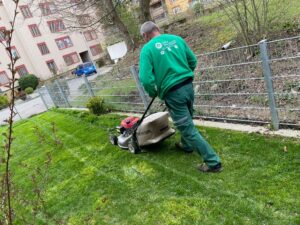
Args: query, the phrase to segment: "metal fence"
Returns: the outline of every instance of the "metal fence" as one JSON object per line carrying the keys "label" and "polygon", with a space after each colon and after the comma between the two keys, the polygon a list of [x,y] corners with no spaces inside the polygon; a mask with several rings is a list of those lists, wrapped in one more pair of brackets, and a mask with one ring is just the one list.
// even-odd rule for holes
{"label": "metal fence", "polygon": [[84,108],[89,98],[93,96],[99,96],[105,99],[105,102],[112,108],[119,111],[134,112],[142,112],[144,105],[140,93],[136,84],[134,76],[132,76],[131,67],[121,68],[114,67],[109,72],[88,77],[84,76],[75,78],[61,77],[55,80],[48,81],[43,88],[45,97],[49,95],[54,106],[67,108],[71,107],[76,108]]}
{"label": "metal fence", "polygon": [[203,118],[216,119],[232,120],[244,122],[271,123],[276,130],[279,125],[286,125],[296,127],[300,127],[300,104],[299,100],[300,88],[300,37],[295,37],[268,42],[262,41],[256,45],[248,46],[221,51],[198,55],[200,63],[196,75],[195,83],[196,85],[196,106],[197,114]]}
{"label": "metal fence", "polygon": [[[195,95],[195,116],[206,119],[266,124],[271,124],[275,130],[280,126],[287,126],[300,129],[300,36],[274,41],[262,41],[255,45],[247,46],[197,55],[199,63],[195,73],[194,85]],[[46,99],[46,104],[52,104],[58,107],[85,107],[88,99],[92,96],[101,96],[114,110],[129,112],[142,112],[149,100],[140,84],[137,65],[132,67],[120,68],[114,67],[111,71],[97,76],[74,78],[70,79],[63,77],[47,83],[41,92]],[[153,110],[161,110],[163,106],[158,100]]]}

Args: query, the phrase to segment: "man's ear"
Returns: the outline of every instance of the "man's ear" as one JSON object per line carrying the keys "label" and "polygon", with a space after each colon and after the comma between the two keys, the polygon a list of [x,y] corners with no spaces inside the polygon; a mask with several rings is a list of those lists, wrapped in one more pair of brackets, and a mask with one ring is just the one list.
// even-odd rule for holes
{"label": "man's ear", "polygon": [[143,39],[147,39],[147,34],[145,33],[143,33]]}

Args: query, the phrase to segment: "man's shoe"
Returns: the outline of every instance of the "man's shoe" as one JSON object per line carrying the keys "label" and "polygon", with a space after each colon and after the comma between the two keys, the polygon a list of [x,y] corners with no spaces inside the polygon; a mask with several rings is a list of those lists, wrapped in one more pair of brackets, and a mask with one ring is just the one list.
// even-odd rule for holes
{"label": "man's shoe", "polygon": [[176,143],[175,142],[175,147],[180,150],[186,153],[192,153],[193,151],[192,150],[190,151],[185,150],[183,147],[182,143],[180,142]]}
{"label": "man's shoe", "polygon": [[218,164],[212,167],[209,167],[205,164],[203,164],[197,167],[198,170],[204,173],[210,173],[208,172],[214,173],[221,172],[223,169],[222,165],[223,164],[219,163]]}

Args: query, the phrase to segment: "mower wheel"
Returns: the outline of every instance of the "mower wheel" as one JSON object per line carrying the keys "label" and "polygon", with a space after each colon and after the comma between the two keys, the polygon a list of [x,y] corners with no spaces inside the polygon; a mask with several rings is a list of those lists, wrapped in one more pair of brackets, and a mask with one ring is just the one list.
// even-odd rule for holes
{"label": "mower wheel", "polygon": [[110,134],[109,139],[111,143],[111,144],[116,145],[118,144],[118,140],[117,136],[113,135],[111,135]]}
{"label": "mower wheel", "polygon": [[140,149],[136,141],[135,141],[131,139],[128,144],[128,148],[130,152],[130,153],[134,154],[138,154],[140,151]]}

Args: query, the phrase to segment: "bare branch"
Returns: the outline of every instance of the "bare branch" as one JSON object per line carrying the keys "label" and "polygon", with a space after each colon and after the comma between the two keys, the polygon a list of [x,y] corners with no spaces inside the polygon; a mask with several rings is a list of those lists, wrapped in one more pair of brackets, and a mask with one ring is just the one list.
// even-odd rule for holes
{"label": "bare branch", "polygon": [[15,115],[14,109],[15,101],[15,80],[16,82],[15,75],[16,75],[15,64],[19,58],[15,58],[11,50],[12,46],[12,42],[15,26],[16,20],[18,13],[18,8],[19,0],[13,0],[15,4],[12,21],[10,23],[10,30],[5,31],[5,35],[4,45],[9,55],[10,61],[8,67],[11,72],[11,79],[9,79],[9,87],[11,91],[11,96],[9,100],[9,118],[7,119],[8,123],[8,130],[7,130],[4,148],[5,154],[5,197],[7,209],[6,214],[7,224],[12,225],[13,223],[13,211],[11,203],[11,178],[10,169],[11,149],[12,143],[14,139],[13,136],[13,119]]}

